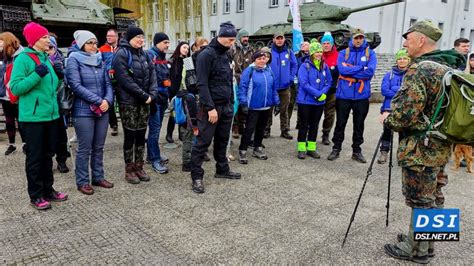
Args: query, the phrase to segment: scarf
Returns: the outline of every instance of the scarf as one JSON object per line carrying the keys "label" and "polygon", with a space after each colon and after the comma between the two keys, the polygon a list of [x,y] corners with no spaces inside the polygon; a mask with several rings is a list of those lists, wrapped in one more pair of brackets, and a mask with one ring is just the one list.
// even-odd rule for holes
{"label": "scarf", "polygon": [[86,65],[94,66],[96,67],[102,64],[102,55],[99,51],[95,54],[91,54],[81,51],[77,51],[79,52],[75,52],[71,53],[70,57],[77,59],[80,63],[82,63]]}

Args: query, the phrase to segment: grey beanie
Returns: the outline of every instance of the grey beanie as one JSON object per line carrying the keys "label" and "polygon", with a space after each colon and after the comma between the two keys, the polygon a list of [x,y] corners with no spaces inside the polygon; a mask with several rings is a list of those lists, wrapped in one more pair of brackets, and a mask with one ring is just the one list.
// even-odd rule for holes
{"label": "grey beanie", "polygon": [[92,39],[98,40],[97,39],[97,38],[92,32],[85,30],[76,30],[73,35],[76,42],[76,43],[81,50],[82,48],[86,42]]}
{"label": "grey beanie", "polygon": [[237,31],[234,25],[229,21],[228,21],[220,24],[220,28],[218,36],[221,37],[231,37],[235,38],[237,35]]}

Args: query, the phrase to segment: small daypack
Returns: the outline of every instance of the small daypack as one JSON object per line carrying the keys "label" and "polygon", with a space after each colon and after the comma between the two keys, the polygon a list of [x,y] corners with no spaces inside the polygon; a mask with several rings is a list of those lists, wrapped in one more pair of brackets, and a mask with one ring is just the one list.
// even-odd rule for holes
{"label": "small daypack", "polygon": [[[443,77],[442,83],[442,87],[437,97],[437,105],[433,116],[429,121],[427,135],[432,135],[452,143],[466,144],[470,144],[474,143],[474,75],[455,70],[449,69]],[[444,116],[436,123],[439,117],[439,114],[442,108],[445,108]]]}
{"label": "small daypack", "polygon": [[186,101],[186,97],[189,95],[193,97],[195,96],[191,93],[187,93],[180,96],[178,96],[178,95],[174,97],[174,105],[175,119],[175,123],[179,125],[184,125],[190,122],[189,116],[189,112]]}
{"label": "small daypack", "polygon": [[[14,63],[13,59],[12,63],[8,64],[6,68],[5,75],[3,80],[5,85],[7,94],[12,104],[16,104],[18,101],[19,97],[13,94],[10,88],[9,82],[10,82],[13,67]],[[33,53],[26,53],[36,64],[36,66],[40,65],[41,63],[37,55]]]}

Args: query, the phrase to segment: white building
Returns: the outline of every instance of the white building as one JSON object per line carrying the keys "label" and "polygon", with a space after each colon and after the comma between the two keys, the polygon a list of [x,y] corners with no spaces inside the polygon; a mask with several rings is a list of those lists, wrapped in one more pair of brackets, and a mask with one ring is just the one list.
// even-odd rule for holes
{"label": "white building", "polygon": [[[382,44],[375,50],[382,53],[393,53],[401,47],[403,39],[401,35],[417,20],[429,19],[445,31],[439,44],[441,49],[447,49],[452,48],[455,39],[462,37],[469,39],[474,44],[474,0],[405,0],[405,2],[372,9],[352,14],[343,23],[355,27],[361,28],[368,32],[379,32],[382,38]],[[209,38],[218,33],[220,23],[224,21],[232,21],[238,29],[244,28],[252,34],[264,25],[282,22],[286,22],[289,10],[287,0],[203,0],[202,7],[202,34]],[[389,1],[387,0],[325,0],[323,3],[354,8]],[[299,0],[303,5],[307,2],[312,2],[316,0]]]}

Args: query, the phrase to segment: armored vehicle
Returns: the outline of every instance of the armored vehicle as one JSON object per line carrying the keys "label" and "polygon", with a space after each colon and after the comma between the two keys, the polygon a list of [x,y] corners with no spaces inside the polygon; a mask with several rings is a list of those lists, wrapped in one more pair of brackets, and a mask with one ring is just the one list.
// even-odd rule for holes
{"label": "armored vehicle", "polygon": [[[351,35],[351,26],[340,23],[345,20],[353,13],[383,6],[403,2],[403,0],[391,0],[388,2],[380,3],[357,8],[350,8],[326,4],[320,1],[312,3],[304,3],[300,8],[301,25],[303,34],[305,40],[309,40],[313,38],[319,39],[326,31],[331,32],[334,38],[336,47],[340,50],[347,48]],[[270,46],[272,42],[273,34],[277,32],[283,32],[291,47],[292,33],[292,23],[293,19],[290,11],[286,23],[282,23],[267,25],[262,27],[253,34],[250,38],[250,42],[257,47]],[[366,38],[369,44],[372,49],[376,48],[381,42],[380,35],[376,32],[371,33],[366,33]]]}
{"label": "armored vehicle", "polygon": [[24,26],[31,21],[35,21],[46,27],[50,32],[55,33],[58,37],[58,47],[69,47],[73,39],[73,32],[78,29],[86,29],[94,32],[101,42],[105,41],[106,31],[112,27],[116,28],[120,31],[124,31],[131,24],[136,23],[129,18],[116,16],[118,15],[132,12],[127,10],[119,8],[111,8],[95,0],[86,0],[82,1],[74,0],[2,0],[0,7],[0,32],[9,31],[15,34],[18,38],[23,39],[22,32]]}

